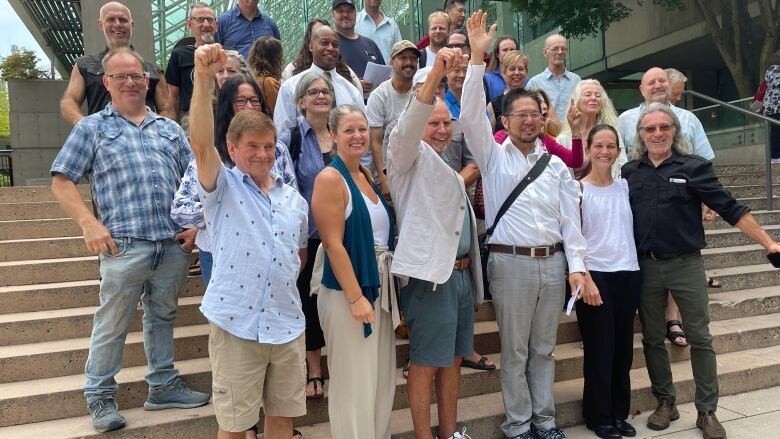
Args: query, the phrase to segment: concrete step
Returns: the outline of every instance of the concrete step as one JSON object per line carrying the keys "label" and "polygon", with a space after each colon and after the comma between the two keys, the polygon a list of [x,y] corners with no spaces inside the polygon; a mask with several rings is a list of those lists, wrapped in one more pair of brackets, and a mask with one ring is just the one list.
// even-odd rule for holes
{"label": "concrete step", "polygon": [[[128,420],[127,428],[111,433],[111,438],[212,438],[216,429],[212,405],[190,410],[172,410],[149,412],[124,404],[123,394],[141,392],[135,399],[143,400],[147,389],[138,389],[127,381],[134,375],[142,381],[142,371],[121,371],[119,402],[123,414]],[[720,379],[720,393],[722,396],[780,385],[780,345],[722,354],[718,356]],[[461,397],[458,402],[459,428],[466,427],[473,438],[503,438],[498,427],[505,418],[502,397],[498,390],[483,388],[481,393],[468,396],[463,394],[472,386],[469,382],[481,382],[480,375],[493,377],[489,381],[497,383],[498,372],[481,372],[464,370]],[[19,425],[10,424],[0,428],[0,437],[18,438],[47,437],[72,438],[91,438],[106,437],[93,431],[79,390],[67,391],[78,395],[57,403],[55,407],[74,406],[70,400],[75,399],[75,410],[62,410],[74,413],[66,418],[45,420]],[[557,422],[562,428],[582,423],[581,412],[583,379],[579,378],[554,383]],[[646,369],[638,368],[631,371],[632,387],[632,412],[653,409],[656,403],[650,392],[650,385]],[[294,421],[307,438],[331,438],[327,421],[310,422],[318,417],[314,412],[326,410],[326,401],[308,401],[309,414]],[[394,439],[414,438],[406,394],[396,391],[396,404],[391,423]],[[693,382],[691,368],[686,360],[671,364],[677,390],[677,403],[684,403],[693,400]],[[200,379],[196,363],[203,360],[193,360],[179,368],[183,373],[192,372],[190,381],[194,383]],[[16,401],[17,389],[10,389],[1,393],[14,397],[0,401],[4,408],[11,406],[5,402]],[[435,403],[432,407],[432,425],[437,425]],[[402,377],[398,379],[399,387],[405,386],[405,381]],[[13,415],[30,406],[15,408]],[[68,379],[63,379],[61,384],[67,384]],[[36,415],[41,410],[30,410]],[[38,384],[29,388],[40,388]]]}
{"label": "concrete step", "polygon": [[[754,173],[718,175],[718,179],[722,185],[726,186],[745,185],[765,185],[767,180],[766,175],[763,171],[760,174]],[[780,184],[780,173],[773,173],[772,179],[774,184]]]}
{"label": "concrete step", "polygon": [[[32,285],[8,286],[0,287],[0,314],[24,313],[93,306],[97,306],[99,302],[99,280],[84,280],[82,281],[74,281]],[[200,276],[187,278],[180,297],[199,296],[203,294],[203,289]]]}
{"label": "concrete step", "polygon": [[[38,202],[47,201],[55,201],[51,190],[51,186],[16,186],[0,188],[0,203]],[[91,199],[90,185],[86,184],[80,184],[77,187],[85,200]]]}
{"label": "concrete step", "polygon": [[45,238],[51,238],[81,236],[82,233],[79,227],[69,218],[58,218],[54,219],[23,220],[13,221],[0,221],[0,240],[24,239]]}
{"label": "concrete step", "polygon": [[[737,228],[724,228],[722,229],[711,229],[705,230],[705,237],[708,248],[730,247],[755,244],[755,242]],[[763,228],[776,240],[780,240],[780,225],[764,225]]]}
{"label": "concrete step", "polygon": [[[80,338],[0,346],[0,383],[39,379],[81,373],[89,345],[89,337]],[[710,316],[714,326],[717,321],[761,316],[767,314],[780,313],[780,289],[771,287],[751,290],[711,294]],[[175,359],[180,360],[207,356],[208,325],[175,327],[174,337]],[[485,303],[477,314],[477,326],[475,334],[477,352],[493,354],[500,350],[497,330],[492,303]],[[128,367],[146,364],[142,346],[142,334],[134,331],[127,336],[123,366]],[[559,337],[562,342],[579,344],[580,338],[575,316],[564,317],[559,327]],[[402,366],[408,357],[408,341],[398,339],[398,366]],[[634,330],[640,331],[638,318]]]}
{"label": "concrete step", "polygon": [[712,269],[743,266],[749,264],[761,264],[767,262],[766,256],[767,252],[763,247],[757,244],[745,245],[729,247],[711,248],[706,248],[702,250],[706,269]]}
{"label": "concrete step", "polygon": [[[764,210],[768,209],[768,205],[767,200],[765,196],[759,196],[757,197],[753,197],[739,198],[739,201],[751,208],[751,210]],[[773,206],[776,209],[780,208],[780,193],[777,193],[774,195]]]}
{"label": "concrete step", "polygon": [[39,238],[27,239],[5,240],[0,240],[0,262],[28,260],[63,258],[91,256],[89,252],[82,236],[75,237]]}
{"label": "concrete step", "polygon": [[[725,165],[713,165],[717,176],[721,176],[737,174],[755,174],[766,175],[766,167],[765,163],[758,163],[756,164],[747,164]],[[772,175],[780,175],[780,165],[776,164],[772,164]]]}
{"label": "concrete step", "polygon": [[[31,220],[38,219],[65,218],[69,216],[62,210],[57,202],[51,201],[44,201],[40,202],[27,202],[5,203],[0,203],[0,221]],[[86,201],[87,208],[92,209],[92,201]]]}
{"label": "concrete step", "polygon": [[[757,210],[755,209],[751,212],[758,223],[765,226],[770,225],[775,225],[780,224],[780,210],[769,211],[765,210]],[[705,230],[716,230],[733,228],[733,226],[724,221],[721,217],[717,217],[716,219],[710,222],[705,222],[704,225]],[[777,205],[778,209],[780,209],[780,204]]]}
{"label": "concrete step", "polygon": [[[730,191],[733,196],[737,198],[758,197],[766,197],[766,187],[763,185],[749,185],[744,183],[741,185],[727,186],[726,189]],[[780,195],[780,184],[775,184],[773,187],[773,196],[776,197]]]}
{"label": "concrete step", "polygon": [[[87,413],[82,401],[81,388],[84,377],[80,374],[0,384],[0,407],[6,415],[0,422],[0,426],[70,417]],[[719,354],[748,349],[755,349],[780,344],[780,315],[770,314],[715,322],[711,324],[714,351]],[[120,407],[130,408],[142,405],[147,390],[144,379],[145,365],[124,368],[117,377],[121,389],[118,395]],[[461,398],[500,391],[499,371],[478,371],[462,368],[461,387]],[[582,352],[578,341],[556,346],[556,381],[562,381],[582,377]],[[178,361],[176,365],[186,380],[198,389],[209,391],[211,382],[209,360],[204,357]],[[309,403],[309,414],[302,420],[303,424],[327,421],[327,408],[317,400]],[[402,377],[399,363],[395,409],[406,408],[406,382]],[[667,342],[672,361],[683,361],[689,359],[689,349],[673,347]],[[641,345],[641,336],[637,333],[634,344],[634,356],[636,367],[642,367],[644,363]],[[53,400],[60,404],[45,413],[38,411],[29,412],[22,410],[40,404],[48,407]],[[500,364],[500,354],[489,352],[488,357]],[[194,348],[191,352],[203,352],[205,348]],[[201,333],[198,339],[202,343],[205,336]]]}
{"label": "concrete step", "polygon": [[[82,307],[27,313],[4,314],[0,315],[0,346],[4,346],[89,337],[92,331],[93,320],[96,307]],[[201,301],[201,295],[192,297],[183,297],[178,299],[179,306],[174,326],[186,326],[206,323],[205,319],[198,309]],[[135,318],[130,330],[138,332],[141,328],[141,321],[142,309],[139,304]]]}
{"label": "concrete step", "polygon": [[774,286],[780,288],[780,270],[776,269],[770,264],[766,264],[750,265],[734,267],[711,269],[706,271],[707,276],[716,278],[723,284],[721,288],[717,289],[710,289],[710,293],[717,292],[724,292]]}

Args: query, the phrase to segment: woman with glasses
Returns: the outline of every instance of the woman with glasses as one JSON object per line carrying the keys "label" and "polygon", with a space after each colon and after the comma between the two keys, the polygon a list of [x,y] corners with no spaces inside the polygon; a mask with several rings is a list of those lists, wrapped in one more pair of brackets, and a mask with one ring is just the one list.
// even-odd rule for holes
{"label": "woman with glasses", "polygon": [[[589,138],[588,134],[595,125],[606,124],[614,127],[618,127],[618,118],[613,105],[599,81],[592,79],[581,80],[575,87],[567,111],[567,115],[573,111],[581,115],[582,120],[579,127],[572,127],[568,121],[564,125],[561,132],[556,139],[558,143],[570,149],[574,148],[573,139],[580,138]],[[574,179],[580,179],[586,176],[590,171],[590,162],[586,156],[581,166],[573,167]],[[619,177],[621,166],[627,162],[626,152],[621,148],[620,155],[613,164],[613,177]],[[586,143],[579,148],[588,148]]]}
{"label": "woman with glasses", "polygon": [[[295,91],[295,100],[302,114],[298,117],[296,127],[280,135],[279,141],[286,145],[291,155],[300,192],[310,206],[316,177],[332,160],[333,141],[328,126],[328,115],[333,106],[333,90],[331,82],[322,74],[310,71],[301,78]],[[306,320],[306,343],[307,379],[306,396],[310,399],[322,399],[324,395],[324,383],[321,367],[321,350],[325,345],[324,335],[319,321],[317,305],[317,294],[310,295],[311,290],[310,286],[316,253],[321,241],[309,208],[309,223],[308,258],[303,267],[297,281],[302,307]]]}

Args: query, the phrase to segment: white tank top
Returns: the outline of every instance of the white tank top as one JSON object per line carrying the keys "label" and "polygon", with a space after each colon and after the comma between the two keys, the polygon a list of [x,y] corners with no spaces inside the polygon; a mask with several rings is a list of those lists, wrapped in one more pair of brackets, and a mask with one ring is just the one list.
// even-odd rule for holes
{"label": "white tank top", "polygon": [[[371,199],[361,192],[363,198],[370,216],[375,246],[385,247],[389,243],[390,224],[390,220],[387,212],[382,202],[378,199],[376,205]],[[344,212],[344,219],[348,218],[352,212],[352,195],[347,186],[348,202]],[[346,181],[344,180],[345,186]]]}

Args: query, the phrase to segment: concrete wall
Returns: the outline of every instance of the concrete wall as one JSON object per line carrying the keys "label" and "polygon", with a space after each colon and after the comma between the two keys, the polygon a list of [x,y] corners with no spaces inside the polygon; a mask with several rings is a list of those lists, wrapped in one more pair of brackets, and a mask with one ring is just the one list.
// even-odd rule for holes
{"label": "concrete wall", "polygon": [[49,169],[55,157],[71,130],[71,126],[60,117],[59,102],[67,85],[67,81],[57,80],[12,80],[8,82],[10,111],[11,146],[15,150],[12,154],[14,183],[18,186],[47,184],[50,180]]}
{"label": "concrete wall", "polygon": [[[144,59],[154,61],[155,59],[154,53],[151,6],[151,2],[147,0],[122,0],[122,3],[130,9],[134,23],[133,36],[131,42],[135,50],[139,52]],[[111,0],[81,0],[82,20],[82,29],[84,37],[85,54],[94,53],[105,49],[105,37],[97,25],[100,7]]]}

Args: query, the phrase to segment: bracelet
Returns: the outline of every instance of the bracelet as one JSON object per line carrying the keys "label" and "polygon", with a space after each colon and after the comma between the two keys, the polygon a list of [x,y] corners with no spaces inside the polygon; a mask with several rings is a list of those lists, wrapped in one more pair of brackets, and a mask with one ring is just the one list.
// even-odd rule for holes
{"label": "bracelet", "polygon": [[353,305],[364,296],[361,295],[353,301],[350,302],[350,305]]}

